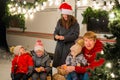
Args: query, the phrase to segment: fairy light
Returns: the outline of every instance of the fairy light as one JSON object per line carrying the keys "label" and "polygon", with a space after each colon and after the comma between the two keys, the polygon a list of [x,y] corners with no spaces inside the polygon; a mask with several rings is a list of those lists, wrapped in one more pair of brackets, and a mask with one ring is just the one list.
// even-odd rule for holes
{"label": "fairy light", "polygon": [[21,13],[21,7],[18,7],[18,13]]}
{"label": "fairy light", "polygon": [[15,5],[17,8],[18,4],[18,3],[16,3]]}
{"label": "fairy light", "polygon": [[38,4],[38,2],[35,2],[36,7]]}
{"label": "fairy light", "polygon": [[104,53],[103,49],[101,52],[102,56]]}
{"label": "fairy light", "polygon": [[27,12],[25,8],[22,9],[22,10],[24,14]]}
{"label": "fairy light", "polygon": [[49,4],[49,6],[52,6],[53,2],[52,0],[48,0]]}
{"label": "fairy light", "polygon": [[112,64],[109,62],[107,63],[106,64],[107,69],[108,68],[112,68]]}
{"label": "fairy light", "polygon": [[113,73],[110,74],[112,78],[115,78],[115,74]]}
{"label": "fairy light", "polygon": [[82,0],[82,4],[85,6],[88,4],[88,0]]}
{"label": "fairy light", "polygon": [[33,19],[34,17],[32,12],[30,15],[30,19]]}
{"label": "fairy light", "polygon": [[28,2],[24,1],[23,4],[26,4]]}
{"label": "fairy light", "polygon": [[36,11],[40,11],[40,6],[39,5],[35,7]]}
{"label": "fairy light", "polygon": [[33,12],[36,13],[37,11],[38,10],[34,9]]}
{"label": "fairy light", "polygon": [[45,9],[44,6],[41,6],[41,10],[44,10]]}
{"label": "fairy light", "polygon": [[94,8],[96,9],[100,9],[100,4],[97,2],[92,3],[94,4]]}
{"label": "fairy light", "polygon": [[55,0],[55,4],[57,7],[60,3],[60,1],[59,0]]}
{"label": "fairy light", "polygon": [[28,18],[28,14],[23,15],[25,16],[25,20],[26,19]]}
{"label": "fairy light", "polygon": [[109,15],[109,16],[110,19],[114,19],[115,17],[114,11],[113,13],[112,11]]}
{"label": "fairy light", "polygon": [[77,7],[80,7],[81,5],[80,1],[77,1]]}
{"label": "fairy light", "polygon": [[46,7],[47,3],[45,2],[43,2],[43,6]]}
{"label": "fairy light", "polygon": [[11,8],[13,6],[10,4],[8,4],[8,7]]}

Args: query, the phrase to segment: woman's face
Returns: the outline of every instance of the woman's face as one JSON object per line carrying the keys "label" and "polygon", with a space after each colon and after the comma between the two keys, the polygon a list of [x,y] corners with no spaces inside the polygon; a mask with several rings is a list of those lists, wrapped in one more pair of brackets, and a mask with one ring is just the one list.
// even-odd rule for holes
{"label": "woman's face", "polygon": [[66,14],[62,14],[63,18],[66,20],[68,20],[68,15]]}
{"label": "woman's face", "polygon": [[96,40],[85,38],[84,39],[84,46],[89,50],[91,50],[94,46],[96,42]]}

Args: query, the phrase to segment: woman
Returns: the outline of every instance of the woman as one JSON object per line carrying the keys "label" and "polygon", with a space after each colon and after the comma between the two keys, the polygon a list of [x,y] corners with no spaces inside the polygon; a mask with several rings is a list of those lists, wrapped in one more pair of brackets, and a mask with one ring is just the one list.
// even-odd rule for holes
{"label": "woman", "polygon": [[[86,46],[82,48],[84,49],[82,50],[86,59],[87,59],[88,64],[89,65],[85,67],[77,66],[73,67],[75,66],[71,66],[67,67],[67,71],[69,72],[76,71],[78,73],[87,73],[85,72],[89,69],[93,69],[92,70],[96,67],[100,66],[104,63],[104,59],[102,58],[101,57],[98,61],[97,59],[96,61],[97,53],[101,53],[100,52],[103,48],[103,44],[98,40],[96,34],[94,32],[90,31],[88,31],[88,32],[84,34],[83,38],[84,42],[84,46]],[[88,80],[88,74],[85,74],[83,80]]]}
{"label": "woman", "polygon": [[54,55],[53,63],[53,67],[57,67],[60,66],[65,63],[66,56],[67,56],[70,51],[70,47],[74,44],[75,40],[79,37],[79,25],[76,19],[74,19],[76,18],[72,16],[72,8],[69,4],[65,3],[62,3],[59,8],[61,10],[61,14],[62,14],[60,19],[58,20],[54,33],[54,40],[57,41],[56,47]]}

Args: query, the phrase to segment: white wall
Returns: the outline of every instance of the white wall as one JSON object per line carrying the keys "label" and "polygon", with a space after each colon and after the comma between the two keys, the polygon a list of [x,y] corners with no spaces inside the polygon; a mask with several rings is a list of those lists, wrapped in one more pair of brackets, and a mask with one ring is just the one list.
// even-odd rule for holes
{"label": "white wall", "polygon": [[38,32],[45,33],[53,33],[54,31],[54,29],[56,25],[58,18],[59,20],[60,15],[57,11],[57,10],[53,11],[48,11],[38,12],[34,15],[34,19],[28,19],[26,20],[26,24],[27,30],[26,31]]}
{"label": "white wall", "polygon": [[12,35],[8,34],[7,37],[7,41],[9,45],[9,46],[22,45],[28,50],[33,50],[36,40],[40,39],[43,43],[46,51],[53,53],[54,53],[56,42],[53,40],[40,38],[36,38],[23,36]]}

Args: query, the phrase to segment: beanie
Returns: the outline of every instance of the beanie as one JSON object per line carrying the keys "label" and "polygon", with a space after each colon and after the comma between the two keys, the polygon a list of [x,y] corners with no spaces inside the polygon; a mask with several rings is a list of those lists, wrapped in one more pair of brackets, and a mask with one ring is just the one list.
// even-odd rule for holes
{"label": "beanie", "polygon": [[15,47],[13,51],[13,52],[15,55],[19,55],[20,51],[20,48],[24,47],[20,45],[19,45]]}
{"label": "beanie", "polygon": [[44,49],[43,44],[41,40],[37,40],[35,44],[34,49],[35,52],[39,50],[44,51]]}
{"label": "beanie", "polygon": [[69,4],[64,2],[64,3],[61,4],[59,8],[59,10],[61,11],[61,15],[62,14],[72,15],[72,8],[70,4],[69,6]]}
{"label": "beanie", "polygon": [[79,39],[75,42],[82,47],[84,47],[84,40],[83,39]]}

